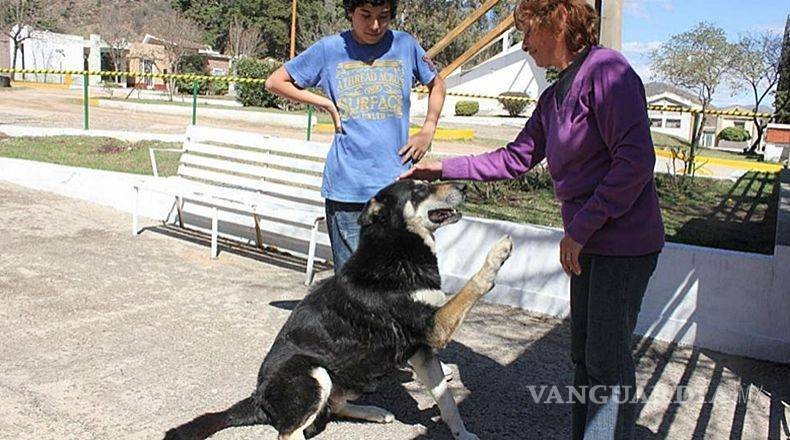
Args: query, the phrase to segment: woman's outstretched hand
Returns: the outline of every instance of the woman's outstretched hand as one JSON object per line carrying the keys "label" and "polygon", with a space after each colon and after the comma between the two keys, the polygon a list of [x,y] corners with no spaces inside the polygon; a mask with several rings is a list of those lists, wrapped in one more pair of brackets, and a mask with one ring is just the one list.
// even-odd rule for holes
{"label": "woman's outstretched hand", "polygon": [[409,178],[414,179],[432,181],[440,179],[442,176],[442,162],[427,162],[425,163],[419,163],[397,177],[397,180],[405,179]]}

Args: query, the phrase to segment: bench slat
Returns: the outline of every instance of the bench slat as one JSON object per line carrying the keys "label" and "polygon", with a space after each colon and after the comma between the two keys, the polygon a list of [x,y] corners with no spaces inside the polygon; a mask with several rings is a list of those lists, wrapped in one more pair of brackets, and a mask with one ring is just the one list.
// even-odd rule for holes
{"label": "bench slat", "polygon": [[186,164],[214,169],[218,171],[228,171],[232,173],[239,173],[269,179],[279,180],[285,182],[309,186],[317,189],[321,187],[322,180],[320,177],[258,166],[224,160],[216,159],[186,153],[181,156],[181,163]]}
{"label": "bench slat", "polygon": [[278,194],[284,197],[296,200],[300,199],[323,205],[324,200],[319,191],[306,189],[260,180],[200,169],[183,164],[178,168],[178,176],[204,180],[221,184],[227,184],[248,190],[259,191],[266,193]]}
{"label": "bench slat", "polygon": [[177,177],[169,179],[164,185],[150,186],[142,186],[148,190],[169,194],[190,200],[234,210],[258,214],[262,216],[298,224],[305,228],[310,228],[317,217],[324,217],[325,211],[321,206],[295,202],[257,192],[218,187]]}
{"label": "bench slat", "polygon": [[187,127],[187,138],[191,141],[204,141],[226,143],[237,145],[241,145],[250,148],[272,150],[285,153],[296,154],[322,159],[325,159],[329,151],[330,145],[317,142],[272,137],[260,134],[222,129],[195,125]]}
{"label": "bench slat", "polygon": [[250,162],[275,165],[317,173],[323,173],[324,163],[291,157],[286,157],[264,152],[257,152],[213,145],[195,142],[186,142],[184,148],[187,152],[191,152]]}

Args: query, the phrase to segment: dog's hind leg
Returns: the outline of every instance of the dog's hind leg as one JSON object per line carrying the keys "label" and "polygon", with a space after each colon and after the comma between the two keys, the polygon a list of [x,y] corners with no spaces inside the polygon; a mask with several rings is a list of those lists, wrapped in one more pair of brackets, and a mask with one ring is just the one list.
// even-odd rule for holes
{"label": "dog's hind leg", "polygon": [[442,418],[449,428],[453,436],[457,440],[479,440],[477,436],[467,431],[461,417],[451,391],[448,386],[439,361],[432,349],[424,348],[419,350],[410,358],[409,362],[412,366],[419,380],[427,389],[437,403],[439,407]]}
{"label": "dog's hind leg", "polygon": [[[273,425],[278,431],[280,440],[304,440],[306,435],[311,437],[318,434],[325,428],[328,414],[327,406],[332,387],[331,379],[327,371],[321,367],[311,367],[307,373],[288,377],[271,385],[264,394],[267,401],[272,407],[273,415]],[[296,373],[305,366],[302,359],[297,362],[294,358],[290,366],[295,368],[287,370]]]}
{"label": "dog's hind leg", "polygon": [[394,414],[380,407],[365,405],[357,405],[349,403],[347,396],[337,396],[333,395],[330,399],[330,405],[332,413],[344,418],[364,420],[377,423],[392,423],[395,419]]}
{"label": "dog's hind leg", "polygon": [[494,285],[494,280],[503,263],[508,259],[512,251],[513,243],[510,236],[505,236],[491,248],[482,267],[464,286],[459,292],[438,309],[435,315],[435,324],[427,336],[427,343],[435,348],[443,348],[450,340],[470,309],[478,300],[492,289]]}

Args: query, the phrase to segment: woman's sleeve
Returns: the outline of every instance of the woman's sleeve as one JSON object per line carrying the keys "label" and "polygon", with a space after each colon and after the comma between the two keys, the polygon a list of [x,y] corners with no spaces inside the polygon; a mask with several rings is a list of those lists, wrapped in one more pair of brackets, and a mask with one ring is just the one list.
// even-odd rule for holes
{"label": "woman's sleeve", "polygon": [[455,179],[462,179],[483,181],[502,180],[515,178],[523,174],[542,161],[545,156],[545,136],[540,112],[541,106],[539,102],[533,113],[527,121],[524,127],[514,140],[504,147],[491,152],[475,156],[469,156],[447,159],[442,161],[442,179],[448,180]]}
{"label": "woman's sleeve", "polygon": [[624,59],[614,59],[601,64],[592,74],[592,105],[598,128],[612,158],[611,167],[590,197],[566,227],[566,233],[574,240],[582,245],[611,218],[617,218],[629,211],[653,176],[655,157],[650,131],[644,87],[641,80]]}

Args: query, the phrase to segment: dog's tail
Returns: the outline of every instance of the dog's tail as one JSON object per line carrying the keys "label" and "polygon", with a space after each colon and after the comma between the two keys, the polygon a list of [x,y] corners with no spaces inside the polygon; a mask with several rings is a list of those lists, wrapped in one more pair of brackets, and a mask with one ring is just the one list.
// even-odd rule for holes
{"label": "dog's tail", "polygon": [[235,404],[225,411],[213,413],[206,413],[197,417],[191,421],[170,430],[165,434],[164,440],[182,440],[205,439],[219,431],[230,427],[255,425],[260,424],[268,424],[269,420],[263,411],[255,405],[252,397],[248,397]]}

